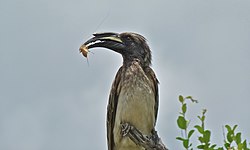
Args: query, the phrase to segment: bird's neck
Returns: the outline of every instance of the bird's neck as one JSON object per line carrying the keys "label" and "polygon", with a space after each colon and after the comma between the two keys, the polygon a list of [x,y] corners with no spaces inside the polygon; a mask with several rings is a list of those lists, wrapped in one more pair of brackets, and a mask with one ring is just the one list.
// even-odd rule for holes
{"label": "bird's neck", "polygon": [[126,69],[127,68],[134,64],[135,63],[139,64],[141,67],[141,69],[142,67],[144,71],[144,67],[145,68],[149,67],[149,64],[145,63],[141,60],[137,58],[132,58],[130,59],[123,59],[123,65]]}

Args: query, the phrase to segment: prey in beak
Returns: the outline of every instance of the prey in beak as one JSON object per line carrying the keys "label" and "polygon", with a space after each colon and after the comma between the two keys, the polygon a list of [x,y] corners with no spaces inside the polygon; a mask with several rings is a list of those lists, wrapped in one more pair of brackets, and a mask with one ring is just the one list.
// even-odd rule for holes
{"label": "prey in beak", "polygon": [[88,53],[90,48],[101,47],[110,49],[120,53],[121,50],[125,48],[125,46],[119,35],[120,34],[109,32],[105,32],[107,33],[96,33],[92,35],[95,37],[93,37],[84,43],[79,49],[80,53],[82,53],[84,57],[87,57]]}

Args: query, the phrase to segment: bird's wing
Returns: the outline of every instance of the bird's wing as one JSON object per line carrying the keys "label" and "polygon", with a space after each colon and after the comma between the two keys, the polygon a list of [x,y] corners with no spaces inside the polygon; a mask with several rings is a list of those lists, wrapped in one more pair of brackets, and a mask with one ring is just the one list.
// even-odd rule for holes
{"label": "bird's wing", "polygon": [[159,82],[153,70],[149,67],[146,69],[145,68],[145,72],[147,76],[151,82],[150,82],[155,94],[155,107],[154,105],[155,111],[155,124],[157,120],[158,111],[159,99],[158,86]]}
{"label": "bird's wing", "polygon": [[115,122],[116,110],[118,101],[119,89],[119,85],[121,78],[122,67],[121,66],[117,73],[114,81],[113,82],[109,97],[109,100],[107,108],[107,134],[108,150],[113,150],[114,144],[114,139],[113,130]]}

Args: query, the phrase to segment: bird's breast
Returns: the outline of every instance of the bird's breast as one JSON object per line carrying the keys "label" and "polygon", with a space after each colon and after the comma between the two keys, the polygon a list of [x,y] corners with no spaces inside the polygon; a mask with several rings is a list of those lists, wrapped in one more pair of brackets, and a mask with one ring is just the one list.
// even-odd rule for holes
{"label": "bird's breast", "polygon": [[130,139],[121,137],[120,124],[125,122],[129,123],[138,129],[144,134],[149,135],[154,127],[155,119],[155,113],[154,109],[155,101],[155,95],[150,84],[149,80],[142,69],[137,67],[138,68],[131,68],[128,69],[125,73],[120,86],[121,87],[118,99],[118,103],[117,105],[115,122],[114,131],[114,138],[116,145],[121,147],[125,146],[130,148],[127,149],[133,149],[133,147],[139,147],[133,143]]}

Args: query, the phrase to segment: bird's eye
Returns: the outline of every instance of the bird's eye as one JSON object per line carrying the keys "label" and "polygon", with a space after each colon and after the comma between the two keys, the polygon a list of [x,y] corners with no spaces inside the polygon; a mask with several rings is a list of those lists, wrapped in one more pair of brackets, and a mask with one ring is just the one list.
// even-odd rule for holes
{"label": "bird's eye", "polygon": [[129,36],[126,37],[127,41],[132,41],[132,38]]}

